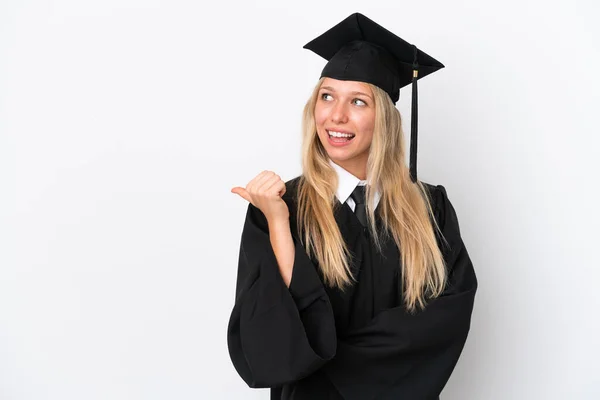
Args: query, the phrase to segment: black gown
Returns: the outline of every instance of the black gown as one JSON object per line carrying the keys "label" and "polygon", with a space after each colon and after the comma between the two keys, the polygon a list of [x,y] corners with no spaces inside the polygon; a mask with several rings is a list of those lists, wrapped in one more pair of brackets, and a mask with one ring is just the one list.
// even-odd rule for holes
{"label": "black gown", "polygon": [[283,198],[290,210],[290,220],[295,249],[294,267],[289,289],[284,283],[270,242],[266,218],[259,209],[249,203],[241,239],[235,301],[228,325],[227,338],[230,357],[241,378],[252,388],[271,388],[271,400],[369,400],[438,399],[456,364],[468,335],[477,282],[472,263],[461,238],[457,216],[443,186],[423,183],[431,195],[436,218],[449,246],[437,238],[449,271],[447,286],[441,296],[429,302],[424,310],[412,315],[405,311],[401,290],[400,254],[392,239],[384,243],[384,257],[377,252],[368,234],[348,205],[337,202],[333,212],[344,239],[356,257],[350,264],[358,282],[344,292],[325,286],[315,259],[309,258],[296,233],[296,211],[295,198],[298,177],[287,182]]}

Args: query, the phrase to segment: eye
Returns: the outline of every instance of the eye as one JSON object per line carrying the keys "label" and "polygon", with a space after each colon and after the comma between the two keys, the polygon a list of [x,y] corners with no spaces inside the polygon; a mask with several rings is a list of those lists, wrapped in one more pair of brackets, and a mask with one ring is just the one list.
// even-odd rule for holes
{"label": "eye", "polygon": [[328,100],[324,97],[326,96],[330,96],[330,97],[332,96],[328,93],[324,93],[321,95],[321,99],[326,100]]}
{"label": "eye", "polygon": [[[352,101],[357,102],[361,102],[358,104],[355,103],[355,104],[361,106],[365,106],[368,104],[362,100],[358,98],[356,98]],[[360,104],[361,103],[363,104]]]}

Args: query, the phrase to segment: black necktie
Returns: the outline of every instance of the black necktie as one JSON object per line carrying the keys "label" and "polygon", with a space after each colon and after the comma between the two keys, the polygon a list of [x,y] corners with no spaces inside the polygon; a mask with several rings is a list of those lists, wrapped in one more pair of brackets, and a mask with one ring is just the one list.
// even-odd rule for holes
{"label": "black necktie", "polygon": [[357,185],[350,197],[354,200],[356,204],[354,212],[357,217],[363,226],[366,227],[367,225],[367,221],[365,203],[365,190],[366,186]]}

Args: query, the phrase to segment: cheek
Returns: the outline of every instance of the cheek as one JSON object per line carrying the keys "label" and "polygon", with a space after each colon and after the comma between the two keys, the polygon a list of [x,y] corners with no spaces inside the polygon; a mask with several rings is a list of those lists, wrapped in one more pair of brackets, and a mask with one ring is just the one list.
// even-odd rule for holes
{"label": "cheek", "polygon": [[324,110],[320,109],[315,109],[315,115],[314,113],[315,118],[315,122],[318,128],[321,128],[323,125],[326,119],[326,113]]}
{"label": "cheek", "polygon": [[373,116],[368,116],[360,115],[356,120],[356,125],[359,130],[364,138],[370,139],[373,135],[374,129],[374,124],[375,122]]}

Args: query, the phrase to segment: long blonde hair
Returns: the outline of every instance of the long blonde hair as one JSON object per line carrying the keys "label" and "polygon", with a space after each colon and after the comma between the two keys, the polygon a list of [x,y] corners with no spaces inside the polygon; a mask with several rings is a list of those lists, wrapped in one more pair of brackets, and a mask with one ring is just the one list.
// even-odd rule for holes
{"label": "long blonde hair", "polygon": [[[443,291],[447,277],[445,262],[437,243],[433,225],[441,233],[435,219],[430,200],[421,181],[412,182],[405,161],[405,146],[400,114],[385,91],[376,86],[368,84],[373,92],[375,108],[375,126],[367,164],[367,176],[366,205],[368,228],[377,247],[381,253],[381,234],[392,237],[401,254],[402,286],[406,309],[411,312],[425,308],[427,298],[437,297]],[[314,112],[320,88],[324,78],[320,78],[304,108],[302,126],[302,175],[299,180],[297,194],[298,216],[298,232],[303,232],[301,239],[309,255],[315,257],[328,286],[343,289],[355,280],[351,273],[349,259],[352,255],[345,242],[334,217],[335,196],[338,182],[336,173],[329,163],[329,158],[317,135]],[[376,231],[374,205],[375,187],[379,188],[381,196],[377,210],[383,222],[384,232]]]}

